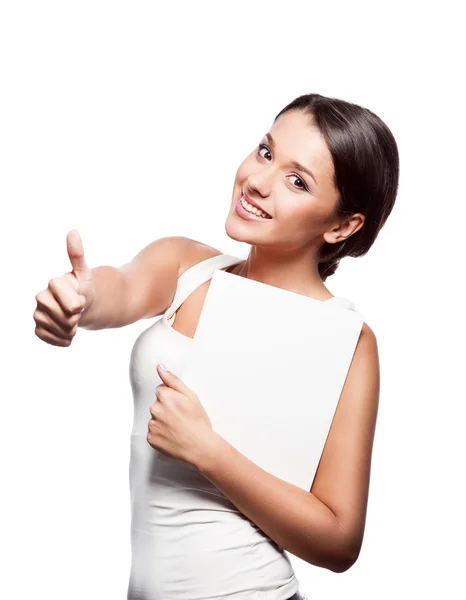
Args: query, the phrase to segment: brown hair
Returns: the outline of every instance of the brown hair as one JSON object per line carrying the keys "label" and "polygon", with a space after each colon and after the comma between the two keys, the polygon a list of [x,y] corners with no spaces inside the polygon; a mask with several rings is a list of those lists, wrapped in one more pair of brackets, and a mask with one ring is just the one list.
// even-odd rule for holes
{"label": "brown hair", "polygon": [[365,217],[364,225],[344,241],[332,244],[326,242],[320,247],[318,269],[323,281],[335,272],[341,259],[346,256],[358,257],[367,253],[387,219],[393,208],[397,194],[399,178],[399,155],[395,138],[385,123],[370,110],[349,102],[316,94],[306,94],[298,97],[281,110],[275,118],[274,122],[284,113],[291,110],[301,110],[310,116],[312,122],[323,135],[332,157],[334,168],[334,185],[338,193],[337,216],[348,217],[355,213],[362,213]]}

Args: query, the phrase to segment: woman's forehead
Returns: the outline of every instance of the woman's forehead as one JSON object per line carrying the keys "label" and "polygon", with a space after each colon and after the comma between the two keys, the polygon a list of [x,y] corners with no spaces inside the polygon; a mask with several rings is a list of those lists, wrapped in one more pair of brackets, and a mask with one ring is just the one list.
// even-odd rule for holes
{"label": "woman's forehead", "polygon": [[319,183],[333,175],[333,162],[330,152],[323,136],[317,127],[312,121],[312,117],[300,111],[290,111],[280,116],[270,129],[269,133],[275,143],[274,150],[284,161],[297,161],[313,171]]}

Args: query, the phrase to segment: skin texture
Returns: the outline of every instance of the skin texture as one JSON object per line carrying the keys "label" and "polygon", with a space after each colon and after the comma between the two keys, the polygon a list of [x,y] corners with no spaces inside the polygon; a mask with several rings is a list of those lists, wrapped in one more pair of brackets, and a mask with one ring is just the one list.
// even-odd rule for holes
{"label": "skin texture", "polygon": [[[311,489],[305,491],[266,472],[239,452],[208,426],[208,416],[203,415],[193,390],[179,394],[184,382],[169,374],[164,381],[166,398],[170,389],[179,393],[171,395],[177,402],[161,404],[159,420],[166,424],[147,437],[155,448],[171,439],[169,451],[191,463],[207,478],[247,517],[261,529],[278,545],[309,563],[337,572],[348,570],[357,560],[363,541],[369,489],[371,459],[379,401],[380,371],[376,337],[370,327],[364,323]],[[270,131],[276,143],[274,150],[264,136],[263,141],[268,147],[254,150],[240,165],[236,174],[231,205],[225,224],[226,233],[232,238],[252,245],[247,260],[231,268],[229,272],[321,300],[333,297],[319,277],[316,260],[317,250],[323,242],[335,243],[355,233],[364,223],[364,215],[356,214],[342,220],[335,217],[337,197],[333,184],[333,171],[331,157],[323,139],[301,112],[283,114]],[[177,311],[176,330],[193,338],[209,285],[209,280],[194,291]],[[236,214],[234,205],[243,190],[274,218],[257,223],[244,220]],[[181,272],[200,261],[218,254],[218,250],[191,240],[182,259]],[[173,434],[183,418],[189,420],[190,442],[181,449],[176,441],[182,439],[181,433]],[[318,185],[308,176],[288,164],[295,159],[313,171]],[[309,190],[302,190],[303,181]]]}

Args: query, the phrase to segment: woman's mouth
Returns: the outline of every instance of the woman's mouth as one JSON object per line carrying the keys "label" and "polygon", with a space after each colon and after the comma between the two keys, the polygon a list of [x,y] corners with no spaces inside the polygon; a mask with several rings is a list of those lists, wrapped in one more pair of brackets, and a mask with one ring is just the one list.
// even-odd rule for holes
{"label": "woman's mouth", "polygon": [[236,201],[235,206],[235,210],[238,215],[242,218],[246,220],[255,221],[263,221],[272,219],[272,217],[248,203],[244,198],[245,197],[241,194],[240,198]]}

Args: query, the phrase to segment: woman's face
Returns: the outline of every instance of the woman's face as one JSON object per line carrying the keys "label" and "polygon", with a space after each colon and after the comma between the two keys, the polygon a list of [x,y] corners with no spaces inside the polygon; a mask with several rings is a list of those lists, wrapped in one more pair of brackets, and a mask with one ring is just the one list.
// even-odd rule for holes
{"label": "woman's face", "polygon": [[[239,166],[235,178],[232,202],[225,224],[226,233],[232,238],[253,245],[291,251],[313,246],[320,247],[324,241],[336,241],[330,231],[339,221],[335,217],[335,209],[337,202],[337,192],[333,185],[333,161],[325,142],[317,128],[310,124],[310,118],[301,111],[289,111],[279,118],[253,151]],[[248,221],[236,212],[243,192],[270,215],[271,219],[260,218]],[[291,161],[296,161],[314,175],[306,172]]]}

